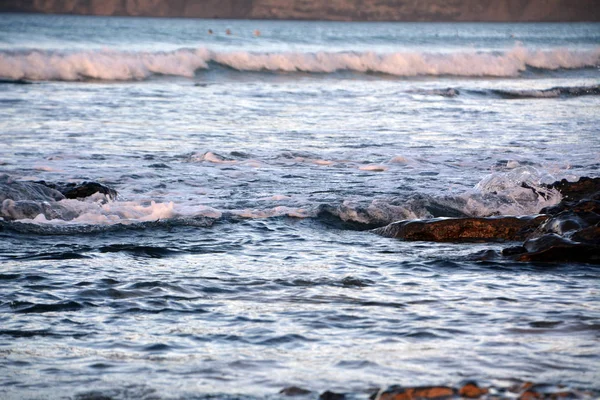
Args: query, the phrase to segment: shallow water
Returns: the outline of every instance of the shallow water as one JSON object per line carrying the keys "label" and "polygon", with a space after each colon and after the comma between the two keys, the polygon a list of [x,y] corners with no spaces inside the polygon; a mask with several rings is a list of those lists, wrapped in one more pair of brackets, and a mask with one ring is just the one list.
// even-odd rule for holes
{"label": "shallow water", "polygon": [[[63,398],[99,394],[116,398],[276,397],[280,389],[294,384],[318,393],[330,388],[363,399],[379,387],[395,384],[457,384],[466,378],[492,384],[526,379],[600,391],[597,348],[600,331],[597,267],[581,264],[521,264],[502,260],[478,261],[477,252],[501,249],[509,244],[439,244],[382,238],[367,230],[400,219],[455,215],[533,214],[561,199],[556,192],[544,199],[520,187],[599,174],[600,150],[598,135],[600,36],[597,24],[420,24],[178,20],[6,15],[0,15],[0,172],[18,180],[99,181],[119,190],[116,202],[64,200],[59,203],[63,218],[35,217],[0,221],[0,367],[0,393],[3,398]],[[592,88],[576,95],[564,88]]]}

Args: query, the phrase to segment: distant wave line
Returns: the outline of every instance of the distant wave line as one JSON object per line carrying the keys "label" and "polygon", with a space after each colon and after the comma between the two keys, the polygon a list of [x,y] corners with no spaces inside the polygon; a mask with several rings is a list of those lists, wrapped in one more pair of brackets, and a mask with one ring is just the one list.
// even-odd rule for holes
{"label": "distant wave line", "polygon": [[600,47],[590,50],[571,50],[563,48],[550,50],[531,50],[519,45],[504,52],[492,52],[470,51],[447,53],[422,52],[414,51],[386,53],[364,52],[251,52],[244,51],[220,52],[204,48],[190,49],[186,48],[165,52],[133,52],[110,50],[78,51],[69,52],[44,50],[0,51],[0,79],[44,81],[69,81],[92,80],[122,81],[146,79],[153,75],[172,75],[192,78],[198,70],[209,70],[211,63],[241,71],[266,71],[280,73],[300,72],[325,74],[346,71],[361,73],[378,73],[401,77],[428,76],[516,77],[528,68],[544,70],[573,69],[596,67],[600,64]]}

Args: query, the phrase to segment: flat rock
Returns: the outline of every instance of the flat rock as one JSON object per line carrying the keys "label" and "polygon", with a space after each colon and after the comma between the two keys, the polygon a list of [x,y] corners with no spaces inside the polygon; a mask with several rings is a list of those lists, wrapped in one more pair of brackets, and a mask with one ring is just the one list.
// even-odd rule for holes
{"label": "flat rock", "polygon": [[428,399],[446,399],[454,397],[457,391],[453,388],[444,386],[430,386],[412,387],[390,386],[390,387],[371,396],[371,400],[405,400]]}
{"label": "flat rock", "polygon": [[412,241],[459,242],[500,241],[520,241],[525,239],[545,221],[549,218],[546,214],[527,217],[512,217],[514,216],[480,218],[476,217],[468,218],[443,218],[424,220],[408,220],[396,222],[382,228],[375,229],[374,232],[383,236]]}

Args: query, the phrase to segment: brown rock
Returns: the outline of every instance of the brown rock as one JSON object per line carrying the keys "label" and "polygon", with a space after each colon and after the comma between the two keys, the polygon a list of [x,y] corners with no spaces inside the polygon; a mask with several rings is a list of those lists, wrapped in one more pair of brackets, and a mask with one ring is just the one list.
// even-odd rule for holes
{"label": "brown rock", "polygon": [[517,398],[520,400],[530,400],[543,399],[544,397],[543,395],[535,391],[529,390],[528,390],[524,392]]}
{"label": "brown rock", "polygon": [[441,386],[414,387],[404,388],[397,386],[393,386],[378,394],[376,398],[378,400],[405,400],[428,399],[443,399],[453,397],[456,393],[454,389],[449,387]]}
{"label": "brown rock", "polygon": [[477,218],[444,218],[425,220],[400,221],[381,228],[375,229],[374,232],[384,236],[413,241],[458,242],[470,242],[504,240],[506,241],[523,240],[543,222],[549,218],[545,214],[531,217],[499,217]]}
{"label": "brown rock", "polygon": [[488,393],[488,388],[481,388],[474,382],[468,382],[460,388],[459,393],[460,396],[466,398],[478,398]]}

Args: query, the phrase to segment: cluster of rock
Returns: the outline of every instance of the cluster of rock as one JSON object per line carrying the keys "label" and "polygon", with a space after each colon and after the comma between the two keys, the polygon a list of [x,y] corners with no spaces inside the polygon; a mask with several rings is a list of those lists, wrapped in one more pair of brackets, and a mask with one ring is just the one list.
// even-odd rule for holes
{"label": "cluster of rock", "polygon": [[63,205],[59,201],[67,199],[100,201],[100,203],[116,199],[118,194],[114,189],[96,182],[70,183],[48,183],[44,181],[31,182],[25,181],[17,181],[6,175],[0,175],[0,218],[9,221],[20,219],[32,219],[43,213],[46,219],[57,219],[70,220],[77,217],[76,211]]}
{"label": "cluster of rock", "polygon": [[[446,386],[429,386],[405,387],[396,385],[381,389],[370,395],[369,400],[407,400],[428,399],[432,400],[453,399],[507,399],[530,400],[587,399],[597,398],[598,394],[590,391],[581,391],[558,385],[536,384],[529,382],[518,382],[507,388],[495,387],[480,387],[475,381],[467,381],[457,388]],[[310,396],[312,391],[293,386],[281,390],[280,394],[287,396]],[[346,394],[329,391],[325,391],[319,395],[319,400],[347,400]]]}
{"label": "cluster of rock", "polygon": [[492,217],[438,218],[422,220],[406,220],[393,223],[384,227],[375,229],[374,232],[384,236],[412,241],[457,242],[475,242],[520,241],[523,245],[510,247],[502,250],[502,255],[518,261],[565,262],[573,261],[600,264],[600,178],[591,178],[583,177],[577,182],[559,181],[547,186],[559,191],[563,198],[558,205],[542,209],[539,215],[521,217],[505,216]]}

